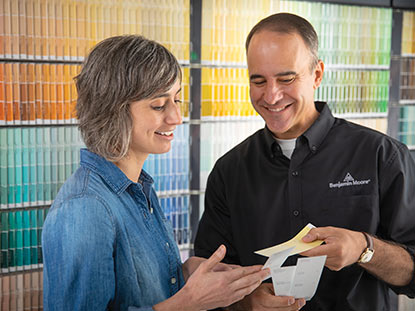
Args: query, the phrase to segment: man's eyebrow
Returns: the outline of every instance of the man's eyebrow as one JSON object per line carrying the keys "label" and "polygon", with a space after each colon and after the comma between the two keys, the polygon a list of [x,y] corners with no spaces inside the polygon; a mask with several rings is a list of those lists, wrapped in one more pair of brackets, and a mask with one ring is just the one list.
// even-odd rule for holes
{"label": "man's eyebrow", "polygon": [[[158,94],[151,98],[154,99],[166,97],[168,97],[171,95],[167,93],[161,93],[159,94]],[[175,96],[176,95],[181,92],[181,88],[176,92]]]}
{"label": "man's eyebrow", "polygon": [[[293,71],[284,71],[286,72],[281,72],[274,75],[274,77],[278,77],[292,75],[297,75],[297,73]],[[261,78],[265,78],[261,75],[257,74],[254,74],[250,76],[250,80],[258,79]]]}

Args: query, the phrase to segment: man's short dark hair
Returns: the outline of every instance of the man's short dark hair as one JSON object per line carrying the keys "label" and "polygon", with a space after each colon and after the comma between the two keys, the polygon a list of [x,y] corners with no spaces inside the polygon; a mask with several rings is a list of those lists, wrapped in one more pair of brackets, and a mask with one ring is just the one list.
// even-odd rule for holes
{"label": "man's short dark hair", "polygon": [[245,46],[247,52],[251,40],[254,34],[264,30],[286,34],[296,33],[301,36],[305,44],[311,52],[312,59],[311,68],[314,68],[318,61],[318,37],[312,25],[305,19],[297,15],[288,13],[278,13],[269,16],[263,19],[254,26],[250,32],[247,37]]}

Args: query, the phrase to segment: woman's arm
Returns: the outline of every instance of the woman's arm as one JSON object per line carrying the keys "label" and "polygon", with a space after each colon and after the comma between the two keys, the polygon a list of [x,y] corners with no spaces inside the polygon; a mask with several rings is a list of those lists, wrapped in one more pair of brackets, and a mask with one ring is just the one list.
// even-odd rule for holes
{"label": "woman's arm", "polygon": [[233,266],[231,269],[218,269],[218,265],[224,257],[227,249],[222,244],[210,258],[200,263],[195,271],[190,276],[185,285],[177,294],[153,307],[154,311],[175,310],[187,311],[211,309],[219,307],[224,307],[242,299],[260,285],[263,279],[269,275],[269,269],[261,270],[262,266],[240,267]]}
{"label": "woman's arm", "polygon": [[115,280],[113,256],[115,231],[107,210],[98,199],[85,197],[66,201],[59,206],[53,207],[48,214],[44,226],[42,236],[42,242],[44,265],[44,307],[48,310],[106,310],[114,297],[115,289]]}

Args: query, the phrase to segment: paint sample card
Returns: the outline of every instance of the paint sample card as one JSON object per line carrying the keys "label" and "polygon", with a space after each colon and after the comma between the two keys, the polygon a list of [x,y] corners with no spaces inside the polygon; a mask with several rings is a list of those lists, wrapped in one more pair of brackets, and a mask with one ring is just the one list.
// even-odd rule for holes
{"label": "paint sample card", "polygon": [[308,301],[313,297],[316,291],[326,259],[326,256],[315,256],[317,257],[299,258],[296,266],[280,267],[271,268],[271,275],[273,283],[275,295],[280,296],[292,296],[296,298],[303,298]]}
{"label": "paint sample card", "polygon": [[312,228],[315,228],[315,226],[309,223],[293,238],[290,240],[281,244],[264,249],[254,252],[257,254],[262,255],[270,258],[273,254],[281,252],[293,248],[289,255],[294,255],[306,251],[322,244],[324,242],[321,240],[317,240],[310,243],[306,243],[301,240]]}

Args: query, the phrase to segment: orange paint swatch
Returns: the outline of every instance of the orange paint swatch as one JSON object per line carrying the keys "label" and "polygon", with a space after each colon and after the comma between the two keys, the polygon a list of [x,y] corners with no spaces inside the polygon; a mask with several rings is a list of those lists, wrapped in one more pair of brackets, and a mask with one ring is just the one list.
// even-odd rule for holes
{"label": "orange paint swatch", "polygon": [[45,123],[50,123],[51,118],[50,105],[50,65],[48,64],[42,64],[42,118]]}
{"label": "orange paint swatch", "polygon": [[0,124],[5,124],[6,122],[6,106],[5,97],[4,78],[5,78],[4,73],[4,63],[0,63]]}
{"label": "orange paint swatch", "polygon": [[42,83],[42,64],[35,64],[35,111],[36,123],[42,124],[43,122],[42,104],[43,100],[43,95],[42,88],[43,90]]}
{"label": "orange paint swatch", "polygon": [[60,64],[56,66],[56,90],[57,120],[61,122],[64,118],[64,93],[63,86],[64,82],[63,73],[63,68],[65,65]]}
{"label": "orange paint swatch", "polygon": [[29,120],[29,108],[27,90],[27,64],[25,63],[20,63],[19,68],[19,72],[20,74],[19,79],[20,101],[21,120],[22,122],[27,124]]}
{"label": "orange paint swatch", "polygon": [[13,99],[12,97],[13,103],[13,119],[15,124],[19,124],[21,119],[20,98],[20,87],[19,83],[20,77],[20,71],[19,64],[17,63],[13,63],[12,66],[12,79]]}
{"label": "orange paint swatch", "polygon": [[27,65],[27,83],[28,97],[29,115],[29,119],[30,123],[35,123],[36,117],[36,107],[35,102],[36,98],[35,87],[35,66],[32,62]]}

